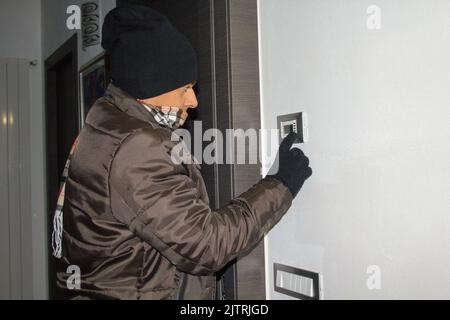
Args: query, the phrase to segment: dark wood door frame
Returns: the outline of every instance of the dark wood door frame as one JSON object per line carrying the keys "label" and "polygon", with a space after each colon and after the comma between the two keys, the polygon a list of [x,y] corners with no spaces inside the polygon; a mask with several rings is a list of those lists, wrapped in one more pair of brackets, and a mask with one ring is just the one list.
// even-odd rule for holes
{"label": "dark wood door frame", "polygon": [[[248,130],[249,128],[258,130],[261,128],[260,107],[258,28],[257,0],[210,0],[214,7],[214,19],[215,57],[217,109],[217,127],[221,130],[228,128]],[[239,259],[225,272],[225,293],[232,299],[265,299],[265,272],[264,241],[262,241],[247,255]],[[218,184],[220,199],[220,205],[225,205],[231,200],[247,190],[261,179],[261,162],[256,164],[246,164],[220,165],[218,171]],[[247,158],[251,152],[247,142]],[[228,290],[226,284],[228,283],[235,284]]]}
{"label": "dark wood door frame", "polygon": [[[48,259],[48,271],[49,299],[56,298],[56,271],[55,260],[52,255],[52,248],[51,244],[53,225],[53,217],[59,189],[60,175],[58,172],[57,158],[58,152],[57,147],[57,102],[56,79],[56,73],[55,68],[63,61],[70,59],[73,70],[72,74],[73,82],[73,97],[78,97],[78,45],[77,34],[74,34],[49,57],[45,61],[45,119],[46,141],[46,171],[47,193],[46,203],[47,221],[47,237]],[[76,107],[78,110],[78,99],[72,102],[77,105],[66,107]]]}

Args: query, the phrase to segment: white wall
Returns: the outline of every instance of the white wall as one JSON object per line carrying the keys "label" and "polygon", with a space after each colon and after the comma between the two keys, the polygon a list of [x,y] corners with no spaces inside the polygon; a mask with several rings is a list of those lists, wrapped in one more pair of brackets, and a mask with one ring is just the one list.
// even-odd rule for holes
{"label": "white wall", "polygon": [[[450,0],[371,0],[259,0],[261,71],[263,128],[276,128],[276,115],[302,111],[309,113],[310,141],[301,147],[309,157],[314,172],[296,199],[288,213],[267,237],[267,260],[268,298],[283,299],[288,298],[273,291],[272,264],[276,262],[321,272],[323,276],[324,299],[355,298],[383,299],[400,298],[450,298],[450,152],[449,148],[450,134]],[[366,10],[371,3],[381,7],[382,30],[368,30],[366,26],[367,15]],[[370,264],[381,267],[381,290],[368,290],[366,269]]]}
{"label": "white wall", "polygon": [[[79,48],[78,53],[79,63],[77,64],[81,67],[98,54],[102,52],[102,49],[100,45],[89,47],[84,50],[82,48],[81,30],[69,30],[66,26],[66,22],[69,15],[65,13],[70,5],[80,5],[89,1],[83,0],[43,0],[43,54],[45,58],[48,58],[52,53],[75,33],[78,33],[78,44]],[[116,0],[93,0],[99,4],[100,21],[102,22],[105,15],[116,6]]]}
{"label": "white wall", "polygon": [[34,298],[41,299],[45,298],[47,290],[46,275],[46,253],[44,244],[45,236],[45,209],[44,204],[45,198],[43,181],[45,176],[43,171],[44,157],[43,104],[43,71],[41,37],[41,0],[2,0],[0,6],[0,57],[20,58],[38,61],[38,65],[30,68],[30,96],[31,108],[30,112],[31,180],[32,233],[33,265],[33,282]]}

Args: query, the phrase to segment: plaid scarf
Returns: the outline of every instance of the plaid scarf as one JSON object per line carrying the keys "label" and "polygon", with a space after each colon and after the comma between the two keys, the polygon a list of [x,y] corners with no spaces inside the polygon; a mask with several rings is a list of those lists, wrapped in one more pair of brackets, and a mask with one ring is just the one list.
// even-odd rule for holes
{"label": "plaid scarf", "polygon": [[141,102],[141,103],[153,116],[157,122],[163,125],[176,129],[184,124],[185,120],[182,116],[183,112],[180,108],[171,106],[166,106],[156,107],[152,105],[148,105]]}

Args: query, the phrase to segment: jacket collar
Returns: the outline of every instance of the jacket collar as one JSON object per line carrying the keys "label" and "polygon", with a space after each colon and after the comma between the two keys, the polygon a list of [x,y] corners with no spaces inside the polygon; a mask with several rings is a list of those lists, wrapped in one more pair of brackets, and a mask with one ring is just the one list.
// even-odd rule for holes
{"label": "jacket collar", "polygon": [[116,86],[110,81],[103,97],[105,98],[121,110],[131,116],[141,120],[147,122],[161,126],[161,124],[157,122],[153,115],[142,105],[134,98],[126,92],[120,88]]}
{"label": "jacket collar", "polygon": [[[175,130],[169,126],[161,125],[148,110],[135,99],[127,93],[118,87],[114,85],[110,82],[105,92],[104,97],[106,99],[116,106],[121,110],[131,116],[150,123],[167,128],[173,132]],[[192,160],[192,164],[196,166],[200,170],[200,165],[198,160],[189,152],[187,152]]]}

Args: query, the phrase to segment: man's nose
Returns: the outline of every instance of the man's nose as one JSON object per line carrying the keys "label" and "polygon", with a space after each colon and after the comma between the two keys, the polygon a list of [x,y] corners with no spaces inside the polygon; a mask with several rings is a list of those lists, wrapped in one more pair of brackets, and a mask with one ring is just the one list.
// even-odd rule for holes
{"label": "man's nose", "polygon": [[198,107],[198,103],[196,95],[193,89],[189,89],[188,95],[184,105],[190,108],[196,108]]}

